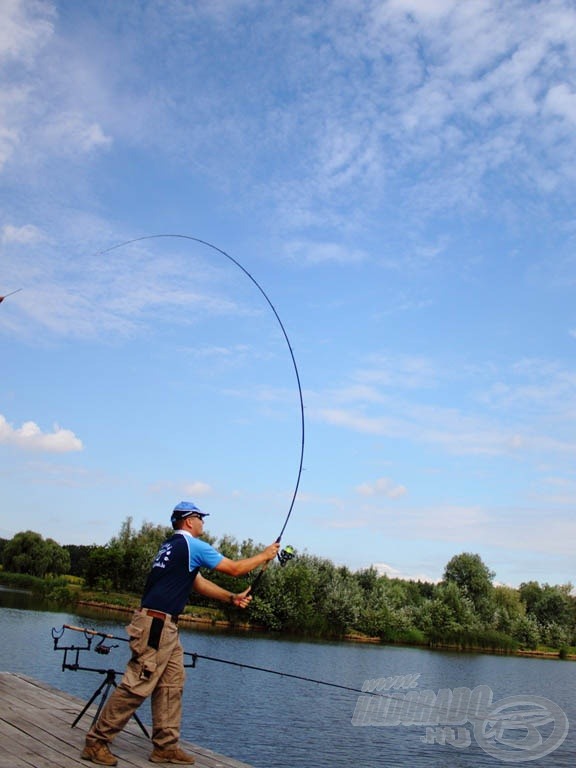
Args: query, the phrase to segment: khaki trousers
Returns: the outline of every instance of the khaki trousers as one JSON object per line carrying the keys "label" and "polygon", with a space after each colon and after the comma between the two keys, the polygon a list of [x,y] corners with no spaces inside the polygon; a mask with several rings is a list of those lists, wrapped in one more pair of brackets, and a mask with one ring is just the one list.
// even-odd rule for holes
{"label": "khaki trousers", "polygon": [[101,741],[108,743],[122,730],[145,699],[150,696],[153,726],[152,739],[154,745],[160,749],[176,746],[179,740],[182,711],[182,699],[185,677],[183,662],[183,652],[179,639],[177,626],[168,617],[164,622],[136,610],[127,629],[132,657],[128,663],[121,682],[107,700],[96,723],[89,730],[86,739],[88,745]]}

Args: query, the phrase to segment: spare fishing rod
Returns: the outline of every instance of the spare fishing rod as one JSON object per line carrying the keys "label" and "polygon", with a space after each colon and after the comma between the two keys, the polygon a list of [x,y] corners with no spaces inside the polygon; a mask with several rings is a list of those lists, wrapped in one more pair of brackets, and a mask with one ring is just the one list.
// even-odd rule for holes
{"label": "spare fishing rod", "polygon": [[[189,665],[184,665],[192,668],[196,668],[196,661],[199,659],[207,660],[241,668],[298,680],[340,689],[359,694],[367,692],[360,689],[344,685],[300,675],[243,663],[235,661],[218,658],[196,653],[192,653],[184,651],[184,655],[192,657],[192,663]],[[376,695],[373,691],[367,691],[370,693]]]}
{"label": "spare fishing rod", "polygon": [[[492,702],[492,690],[484,684],[473,688],[441,689],[437,694],[429,690],[415,690],[420,673],[396,676],[369,681],[359,688],[235,661],[184,651],[184,655],[191,657],[191,664],[183,664],[189,668],[196,668],[197,660],[202,659],[333,688],[358,695],[351,721],[354,726],[387,725],[427,726],[425,743],[449,743],[458,746],[454,740],[454,726],[464,726],[468,721],[473,727],[478,743],[487,752],[494,734],[513,727],[538,737],[530,743],[542,745],[542,735],[535,726],[554,722],[554,731],[547,741],[554,737],[554,749],[564,741],[569,727],[567,714],[551,700],[538,696],[509,696],[498,702]],[[60,631],[53,627],[54,650],[79,652],[90,651],[92,638],[127,640],[111,634],[65,624]],[[62,669],[78,670],[105,673],[106,677],[70,726],[74,728],[98,696],[100,700],[92,725],[95,723],[111,688],[116,686],[114,669],[96,669],[82,666],[77,662],[63,665]],[[85,646],[61,646],[59,642],[66,628],[84,634]],[[133,717],[146,737],[151,738],[145,726],[134,712]],[[488,753],[501,759],[506,752]],[[525,739],[518,742],[520,749],[526,743]],[[470,742],[461,741],[459,746],[468,746]]]}
{"label": "spare fishing rod", "polygon": [[[288,510],[275,543],[280,543],[293,511],[299,488],[303,467],[305,440],[305,424],[303,396],[300,375],[291,343],[284,325],[274,305],[260,284],[246,268],[236,259],[224,250],[205,240],[184,234],[155,234],[135,238],[119,243],[99,252],[102,255],[131,244],[149,240],[167,238],[177,238],[195,242],[208,247],[221,254],[241,270],[255,286],[263,297],[273,313],[280,328],[288,348],[297,385],[299,401],[300,425],[300,445],[298,469],[294,488]],[[296,555],[293,547],[287,546],[278,553],[278,559],[282,567]],[[251,584],[251,592],[253,593],[269,565],[269,561],[263,565]]]}
{"label": "spare fishing rod", "polygon": [[[106,655],[119,645],[104,645],[104,640],[116,640],[129,643],[129,638],[69,624],[63,624],[61,629],[52,628],[52,635],[54,642],[53,651],[64,651],[64,659],[61,670],[104,672],[108,670],[85,667],[80,664],[80,654],[91,651]],[[191,663],[183,666],[190,668],[196,668],[198,659],[215,662],[235,667],[293,679],[318,685],[335,688],[358,694],[364,694],[393,697],[394,695],[362,689],[273,669],[249,664],[233,660],[214,657],[193,652],[184,651],[184,655],[191,657]],[[66,629],[72,631],[84,634],[85,645],[81,646],[60,644]],[[71,651],[74,655],[73,661],[68,663],[67,656]],[[98,644],[92,649],[92,641],[96,638],[101,638]]]}

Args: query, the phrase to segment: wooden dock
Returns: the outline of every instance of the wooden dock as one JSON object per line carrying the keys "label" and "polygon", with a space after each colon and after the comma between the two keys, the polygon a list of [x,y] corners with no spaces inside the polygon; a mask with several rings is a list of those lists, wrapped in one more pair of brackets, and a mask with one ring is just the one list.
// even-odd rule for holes
{"label": "wooden dock", "polygon": [[[26,676],[7,672],[0,672],[0,768],[86,768],[94,764],[80,758],[86,732],[90,726],[95,712],[95,707],[88,710],[76,726],[72,725],[84,707],[85,702]],[[131,721],[112,743],[112,751],[118,758],[118,768],[149,768],[152,764],[148,760],[153,745],[144,735],[135,721]],[[182,742],[182,747],[196,757],[195,765],[199,768],[251,768],[248,765],[187,742]]]}

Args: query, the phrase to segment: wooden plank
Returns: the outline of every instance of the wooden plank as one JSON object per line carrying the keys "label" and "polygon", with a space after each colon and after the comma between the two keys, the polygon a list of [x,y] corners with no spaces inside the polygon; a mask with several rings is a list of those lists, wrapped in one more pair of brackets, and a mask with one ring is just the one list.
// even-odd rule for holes
{"label": "wooden plank", "polygon": [[[99,699],[85,713],[75,728],[70,727],[85,706],[84,702],[72,696],[24,675],[0,672],[0,768],[86,768],[91,764],[80,758],[86,732],[91,724]],[[149,756],[153,746],[133,719],[112,744],[112,750],[128,768],[149,768]],[[190,743],[182,742],[182,747],[196,756],[196,768],[251,768],[246,764]]]}
{"label": "wooden plank", "polygon": [[37,768],[56,768],[60,767],[68,768],[68,764],[61,751],[52,749],[41,741],[31,736],[12,725],[0,721],[0,738],[3,748],[3,752],[19,759],[27,765]]}

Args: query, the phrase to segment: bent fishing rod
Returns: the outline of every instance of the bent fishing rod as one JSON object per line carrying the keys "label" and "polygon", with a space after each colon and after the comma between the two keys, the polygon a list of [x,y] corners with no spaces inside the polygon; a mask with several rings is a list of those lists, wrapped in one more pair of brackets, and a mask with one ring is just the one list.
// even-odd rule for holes
{"label": "bent fishing rod", "polygon": [[[289,351],[292,365],[296,380],[299,400],[300,420],[300,441],[299,462],[295,485],[288,510],[279,534],[275,541],[280,543],[291,516],[297,496],[303,469],[305,438],[305,425],[303,396],[300,376],[293,349],[286,330],[276,308],[263,288],[250,272],[236,259],[224,250],[205,240],[184,234],[170,234],[166,233],[141,236],[119,243],[101,251],[97,255],[103,255],[126,246],[139,242],[167,238],[183,239],[205,246],[222,255],[242,271],[259,291],[272,311],[279,326]],[[287,546],[278,553],[278,560],[282,566],[296,555],[293,547]],[[251,584],[252,594],[269,565],[269,561],[263,565]]]}
{"label": "bent fishing rod", "polygon": [[14,290],[2,296],[0,296],[0,303],[10,296],[11,296],[21,291],[22,289],[20,288],[15,290]]}

